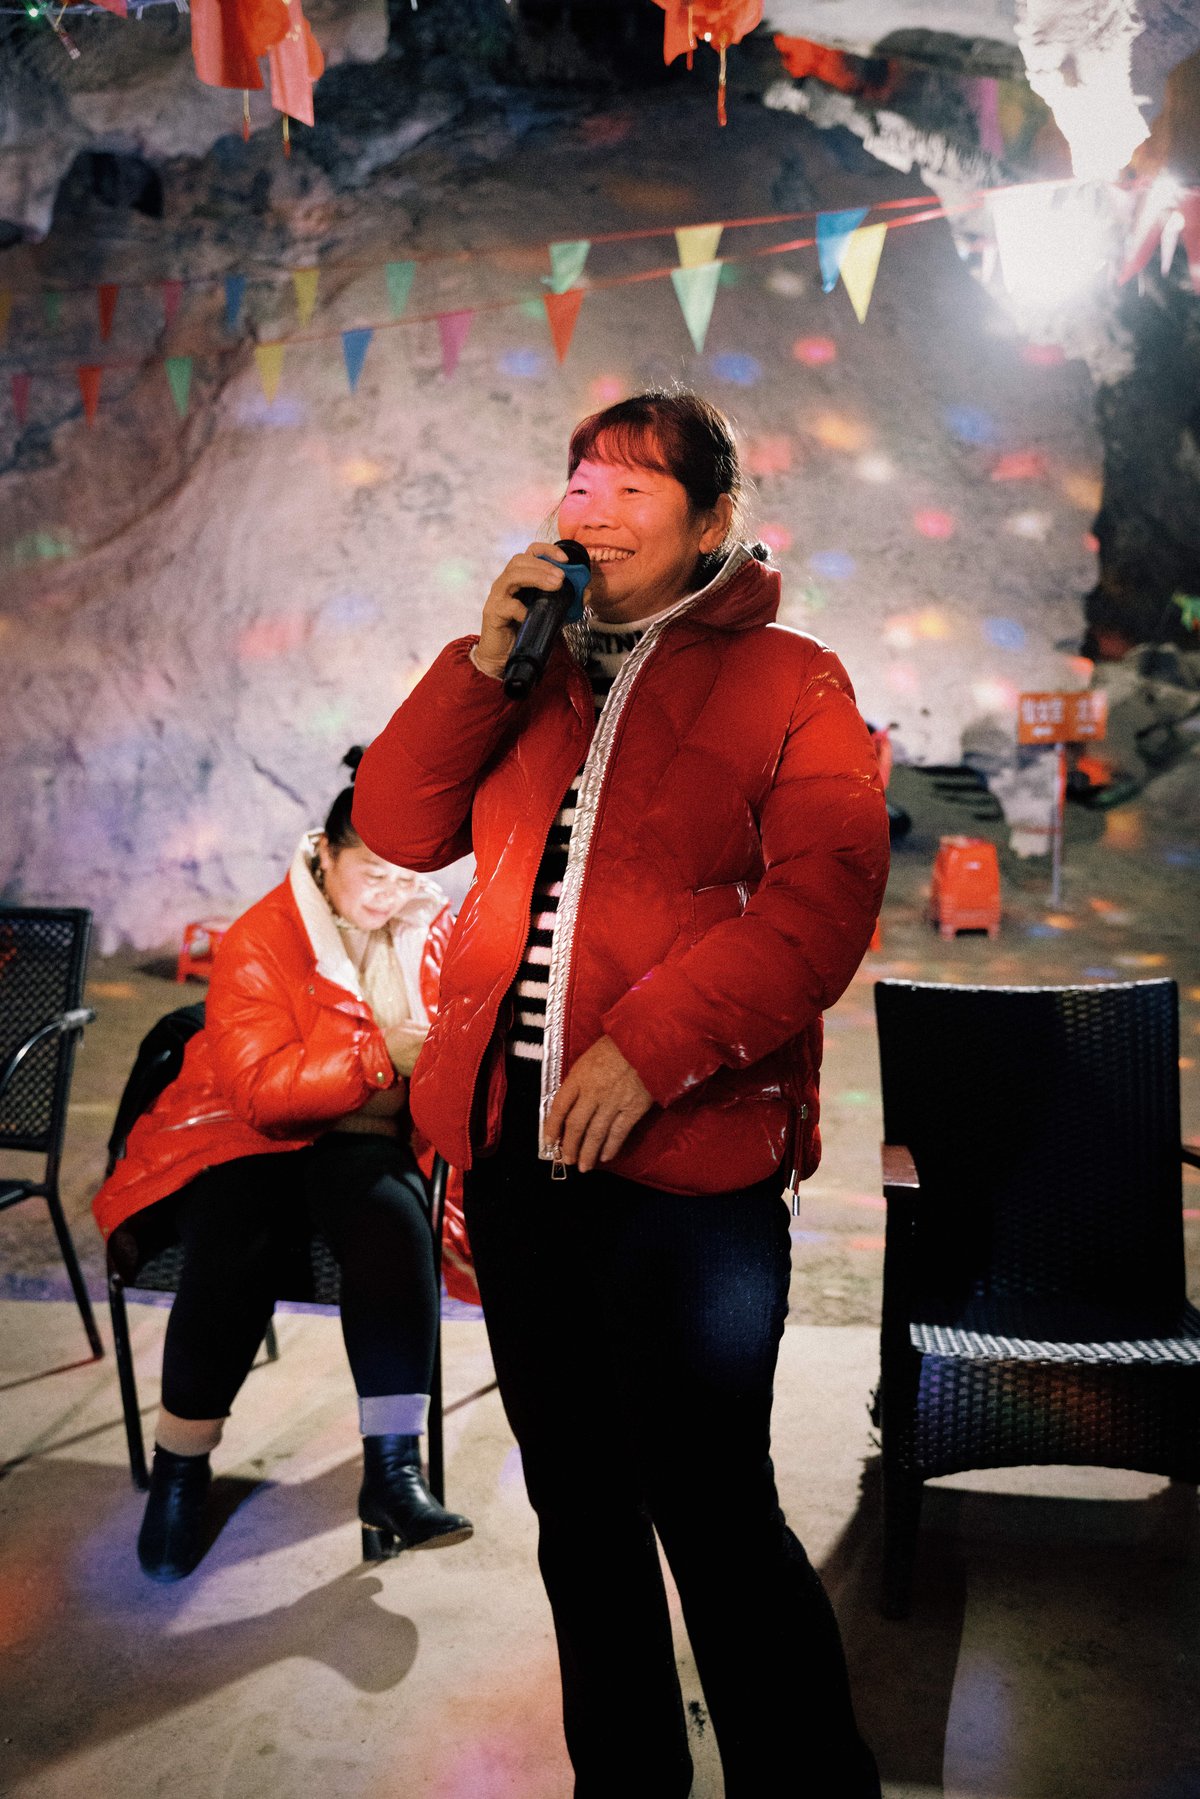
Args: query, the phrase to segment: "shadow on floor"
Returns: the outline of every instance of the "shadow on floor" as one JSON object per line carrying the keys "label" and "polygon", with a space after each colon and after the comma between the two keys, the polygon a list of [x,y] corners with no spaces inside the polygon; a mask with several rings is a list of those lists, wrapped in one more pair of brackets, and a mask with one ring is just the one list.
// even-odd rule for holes
{"label": "shadow on floor", "polygon": [[[214,1522],[225,1521],[198,1577],[159,1587],[139,1574],[134,1548],[144,1500],[132,1491],[125,1470],[60,1460],[30,1462],[0,1483],[0,1507],[16,1523],[6,1531],[0,1570],[5,1649],[0,1668],[0,1714],[6,1721],[5,1768],[11,1782],[181,1709],[264,1668],[296,1657],[323,1664],[364,1694],[382,1694],[403,1682],[417,1658],[416,1624],[376,1603],[384,1584],[354,1561],[359,1549],[354,1507],[359,1469],[356,1457],[307,1482],[286,1485],[227,1477],[214,1483]],[[344,1520],[348,1571],[295,1599],[251,1616],[196,1626],[205,1584],[241,1563],[319,1535]],[[260,1572],[254,1592],[265,1592]]]}
{"label": "shadow on floor", "polygon": [[1104,1799],[1196,1799],[1200,1792],[1200,1714],[1195,1703],[1200,1586],[1200,1520],[1194,1489],[1175,1484],[1146,1499],[1044,1497],[932,1487],[926,1488],[912,1614],[904,1621],[885,1621],[879,1609],[882,1557],[880,1461],[876,1456],[865,1465],[858,1507],[821,1570],[841,1623],[860,1722],[887,1784],[942,1792],[944,1768],[954,1792],[1058,1799],[1078,1792]]}

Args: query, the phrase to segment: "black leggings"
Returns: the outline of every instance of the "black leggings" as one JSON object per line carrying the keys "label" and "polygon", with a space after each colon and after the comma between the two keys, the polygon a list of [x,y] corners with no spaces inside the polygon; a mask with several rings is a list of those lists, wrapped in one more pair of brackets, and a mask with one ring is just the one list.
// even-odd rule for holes
{"label": "black leggings", "polygon": [[430,1392],[439,1301],[422,1179],[409,1149],[393,1138],[331,1132],[306,1149],[234,1160],[209,1170],[134,1220],[139,1239],[148,1249],[172,1234],[181,1237],[185,1248],[183,1273],[169,1319],[164,1350],[162,1404],[181,1419],[212,1419],[226,1416],[260,1346],[277,1297],[281,1269],[314,1225],[323,1232],[342,1270],[341,1323],[351,1369],[360,1398]]}

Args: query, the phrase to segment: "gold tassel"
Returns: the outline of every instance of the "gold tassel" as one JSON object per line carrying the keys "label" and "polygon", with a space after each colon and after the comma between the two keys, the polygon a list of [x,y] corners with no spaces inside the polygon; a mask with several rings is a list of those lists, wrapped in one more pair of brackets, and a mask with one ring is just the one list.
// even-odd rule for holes
{"label": "gold tassel", "polygon": [[719,51],[718,119],[720,127],[725,127],[727,123],[726,94],[727,70],[727,55],[726,46],[722,44]]}
{"label": "gold tassel", "polygon": [[290,157],[291,153],[290,124],[288,115],[284,112],[282,120],[283,148],[285,157]]}
{"label": "gold tassel", "polygon": [[243,90],[243,102],[242,135],[244,142],[249,142],[251,132],[250,109],[249,90]]}

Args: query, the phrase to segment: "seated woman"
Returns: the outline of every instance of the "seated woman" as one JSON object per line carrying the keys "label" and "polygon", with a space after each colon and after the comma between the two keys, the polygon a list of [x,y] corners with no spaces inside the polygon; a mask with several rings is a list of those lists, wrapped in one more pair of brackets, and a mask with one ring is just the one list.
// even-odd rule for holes
{"label": "seated woman", "polygon": [[142,1570],[160,1582],[186,1577],[201,1559],[210,1456],[272,1316],[282,1246],[319,1225],[342,1269],[342,1332],[357,1392],[365,1462],[359,1509],[366,1558],[460,1542],[472,1534],[471,1522],[436,1503],[422,1476],[418,1442],[426,1424],[440,1299],[422,1183],[410,1139],[406,1083],[428,1029],[452,914],[434,882],[383,861],[364,846],[350,824],[351,786],[333,804],[323,832],[304,837],[285,880],[247,911],[228,932],[214,963],[203,1028],[188,1044],[181,1074],[130,1132],[126,1154],[97,1195],[94,1209],[104,1236],[123,1223],[148,1247],[179,1237],[186,1251],[181,1281],[168,1322],[150,1494],[137,1546]]}

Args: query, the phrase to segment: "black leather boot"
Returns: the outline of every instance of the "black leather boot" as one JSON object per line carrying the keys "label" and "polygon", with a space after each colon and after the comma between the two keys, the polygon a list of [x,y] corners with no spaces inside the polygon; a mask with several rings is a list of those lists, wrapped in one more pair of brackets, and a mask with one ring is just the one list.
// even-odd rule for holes
{"label": "black leather boot", "polygon": [[444,1509],[432,1495],[421,1473],[418,1436],[389,1434],[363,1437],[364,1477],[359,1496],[359,1517],[362,1530],[363,1560],[380,1561],[408,1549],[445,1547],[469,1539],[474,1532],[470,1519]]}
{"label": "black leather boot", "polygon": [[211,1481],[209,1455],[181,1456],[155,1445],[147,1506],[137,1543],[138,1562],[149,1577],[162,1583],[182,1579],[192,1572],[202,1558],[206,1546],[203,1534],[204,1511]]}

